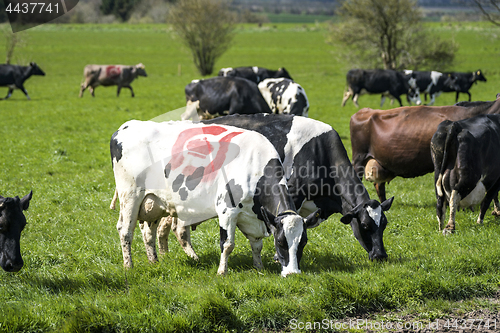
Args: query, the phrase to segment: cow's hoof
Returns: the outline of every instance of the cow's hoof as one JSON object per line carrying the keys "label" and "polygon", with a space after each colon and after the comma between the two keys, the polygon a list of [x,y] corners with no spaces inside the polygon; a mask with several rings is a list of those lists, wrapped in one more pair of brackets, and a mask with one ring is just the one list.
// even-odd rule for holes
{"label": "cow's hoof", "polygon": [[500,211],[496,210],[495,210],[491,212],[491,215],[493,215],[497,217],[499,217],[500,215]]}
{"label": "cow's hoof", "polygon": [[455,231],[455,229],[449,228],[448,227],[444,229],[442,233],[443,233],[444,236],[450,235],[454,233]]}

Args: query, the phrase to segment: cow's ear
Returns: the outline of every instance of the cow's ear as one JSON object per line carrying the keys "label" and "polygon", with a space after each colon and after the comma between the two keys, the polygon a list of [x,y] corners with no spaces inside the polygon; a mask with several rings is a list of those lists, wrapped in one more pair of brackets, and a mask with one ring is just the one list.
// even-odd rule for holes
{"label": "cow's ear", "polygon": [[349,224],[358,214],[360,210],[360,209],[363,205],[363,202],[355,207],[349,212],[345,214],[344,215],[341,219],[341,222],[345,224]]}
{"label": "cow's ear", "polygon": [[264,207],[262,205],[261,209],[261,213],[263,217],[265,223],[267,227],[271,229],[271,226],[274,230],[276,227],[275,216],[271,213]]}
{"label": "cow's ear", "polygon": [[319,209],[309,215],[305,220],[306,229],[312,228],[316,227],[322,222],[320,218],[321,213],[321,209]]}
{"label": "cow's ear", "polygon": [[386,211],[390,209],[393,201],[394,200],[394,196],[392,197],[391,198],[386,200],[382,203],[381,202],[381,207],[383,211]]}
{"label": "cow's ear", "polygon": [[354,220],[355,216],[353,213],[350,212],[346,214],[339,220],[343,223],[346,224],[350,224],[353,218]]}
{"label": "cow's ear", "polygon": [[22,210],[27,210],[29,206],[30,201],[32,197],[32,191],[30,191],[30,193],[23,197],[20,201]]}

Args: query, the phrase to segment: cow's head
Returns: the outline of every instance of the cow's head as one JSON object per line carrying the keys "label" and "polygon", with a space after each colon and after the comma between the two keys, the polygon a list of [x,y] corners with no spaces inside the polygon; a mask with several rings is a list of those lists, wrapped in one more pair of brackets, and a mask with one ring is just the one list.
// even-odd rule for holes
{"label": "cow's head", "polygon": [[32,75],[36,75],[45,76],[45,72],[34,62],[32,62],[30,63],[32,74]]}
{"label": "cow's head", "polygon": [[291,76],[289,75],[288,71],[284,68],[279,68],[277,72],[276,78],[277,77],[282,77],[287,78],[293,80]]}
{"label": "cow's head", "polygon": [[147,77],[147,74],[145,70],[145,66],[141,63],[140,63],[135,66],[135,69],[137,76],[142,76]]}
{"label": "cow's head", "polygon": [[32,197],[32,192],[20,199],[16,196],[15,198],[5,198],[0,196],[0,265],[6,272],[18,272],[24,265],[20,250],[20,241],[21,233],[26,224],[26,219],[23,213],[23,211],[28,209],[30,201]]}
{"label": "cow's head", "polygon": [[404,77],[405,87],[407,90],[407,100],[409,103],[413,103],[416,105],[421,105],[421,99],[419,90],[416,83],[416,73],[410,70],[406,70],[402,73],[404,73]]}
{"label": "cow's head", "polygon": [[383,233],[388,223],[384,213],[384,211],[390,210],[394,197],[392,197],[381,204],[375,200],[370,200],[357,206],[341,218],[341,222],[345,224],[350,224],[353,230],[355,236],[364,249],[368,252],[370,260],[378,259],[379,260],[386,259],[387,257],[383,242]]}
{"label": "cow's head", "polygon": [[480,71],[482,70],[477,70],[477,71],[473,73],[473,81],[475,82],[479,81],[483,81],[485,82],[487,81],[482,72]]}
{"label": "cow's head", "polygon": [[307,229],[315,227],[320,224],[321,220],[319,219],[320,213],[320,209],[310,215],[305,219],[293,211],[285,211],[275,216],[262,206],[261,211],[267,227],[273,232],[275,247],[278,259],[282,267],[281,275],[284,277],[293,273],[301,273],[299,265],[302,256],[303,250],[307,242]]}

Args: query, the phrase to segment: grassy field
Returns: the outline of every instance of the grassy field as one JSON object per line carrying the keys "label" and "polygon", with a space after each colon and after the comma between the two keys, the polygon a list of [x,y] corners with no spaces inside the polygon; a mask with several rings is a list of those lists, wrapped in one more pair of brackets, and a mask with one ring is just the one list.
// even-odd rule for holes
{"label": "grassy field", "polygon": [[[281,279],[278,265],[273,262],[274,249],[271,238],[264,240],[263,271],[253,270],[250,246],[243,235],[237,231],[236,247],[230,258],[228,277],[216,276],[219,259],[219,229],[215,220],[204,223],[193,234],[193,245],[200,258],[198,262],[189,259],[171,235],[171,252],[155,265],[148,264],[139,229],[135,235],[133,247],[134,269],[124,271],[116,223],[119,212],[108,210],[115,186],[108,149],[110,136],[124,122],[131,119],[147,120],[184,106],[184,85],[198,77],[189,53],[164,25],[46,25],[28,31],[28,43],[17,55],[25,61],[36,61],[48,75],[30,78],[25,85],[33,100],[27,101],[21,91],[15,91],[11,99],[0,102],[0,194],[4,196],[26,195],[32,188],[34,195],[27,216],[28,224],[22,236],[23,270],[14,274],[0,272],[0,332],[187,332],[286,331],[298,328],[297,322],[341,321],[346,316],[366,315],[374,318],[397,321],[409,317],[427,321],[480,308],[498,312],[498,303],[487,300],[498,292],[500,277],[500,221],[488,214],[483,225],[476,225],[476,212],[457,213],[457,233],[445,238],[437,230],[434,192],[431,175],[410,180],[396,179],[388,186],[388,194],[396,196],[393,206],[386,214],[389,220],[384,239],[389,259],[382,263],[371,263],[349,228],[340,222],[338,214],[311,231],[301,264],[302,274]],[[340,108],[348,64],[338,57],[336,47],[325,44],[325,28],[318,24],[269,24],[262,27],[247,25],[239,27],[232,47],[217,63],[216,67],[256,65],[275,69],[284,66],[307,92],[311,106],[309,117],[324,121],[338,130],[350,155],[349,118],[357,110],[350,101],[345,108]],[[488,24],[429,24],[427,28],[444,38],[452,38],[460,44],[455,71],[482,70],[488,80],[471,88],[473,100],[492,100],[499,91],[499,30]],[[78,95],[84,65],[92,63],[135,64],[144,63],[149,76],[134,81],[135,99],[125,89],[117,99],[115,88],[97,88],[95,99],[87,91],[82,99]],[[358,100],[362,107],[379,107],[379,96],[363,96]],[[454,104],[454,94],[444,94],[437,99],[437,105]],[[374,197],[373,185],[366,183],[369,192]]]}

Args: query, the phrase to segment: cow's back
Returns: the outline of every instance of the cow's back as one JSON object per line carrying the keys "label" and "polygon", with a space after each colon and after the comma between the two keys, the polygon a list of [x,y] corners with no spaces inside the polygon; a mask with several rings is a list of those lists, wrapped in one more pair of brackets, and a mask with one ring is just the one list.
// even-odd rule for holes
{"label": "cow's back", "polygon": [[280,159],[276,151],[266,139],[258,133],[228,126],[195,124],[188,121],[159,123],[149,122],[129,121],[121,126],[111,139],[113,166],[118,193],[125,192],[133,188],[152,194],[165,201],[168,206],[174,207],[179,218],[189,224],[199,222],[217,216],[216,208],[222,201],[229,206],[241,203],[243,210],[252,213],[253,199],[258,181],[264,173],[267,161]]}
{"label": "cow's back", "polygon": [[478,112],[487,113],[499,112],[500,102],[483,106],[482,110],[459,106],[435,107],[423,106],[403,107],[387,110],[377,110],[366,108],[359,111],[351,117],[350,127],[353,163],[359,173],[369,159],[375,159],[386,169],[398,176],[405,177],[417,177],[433,171],[433,167],[429,147],[431,139],[441,122],[445,120],[456,121],[476,115]]}

